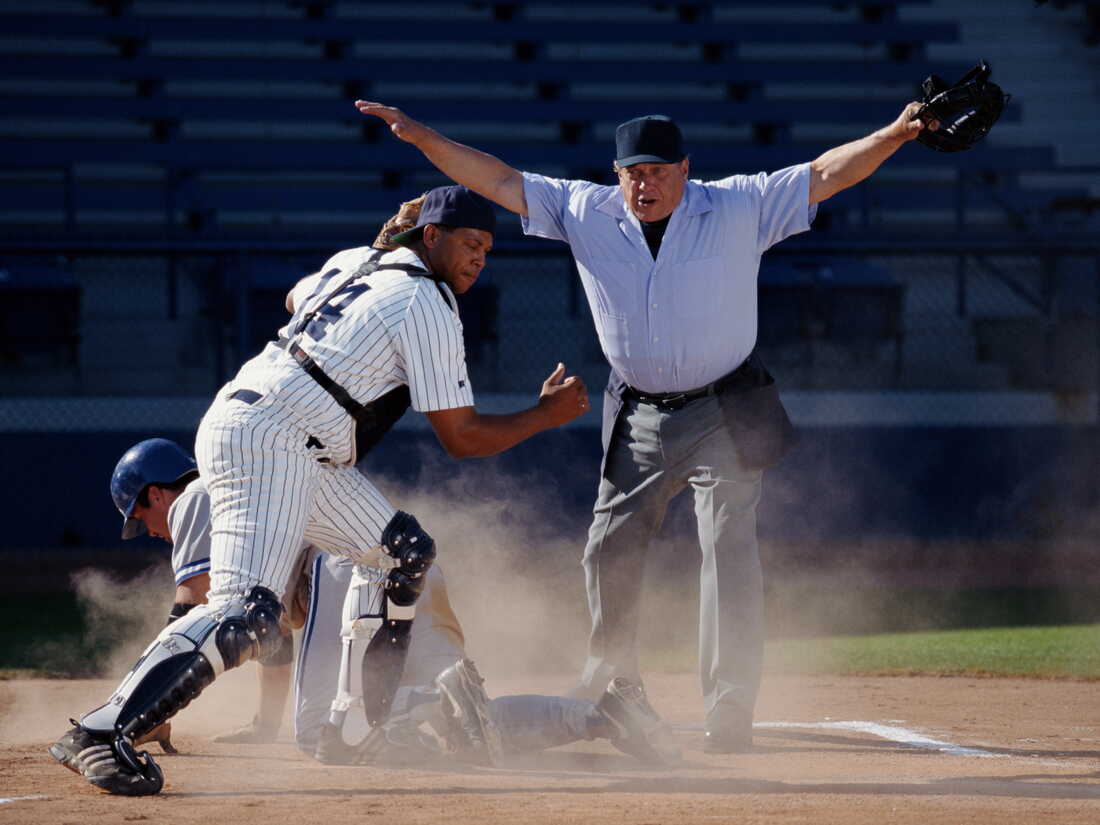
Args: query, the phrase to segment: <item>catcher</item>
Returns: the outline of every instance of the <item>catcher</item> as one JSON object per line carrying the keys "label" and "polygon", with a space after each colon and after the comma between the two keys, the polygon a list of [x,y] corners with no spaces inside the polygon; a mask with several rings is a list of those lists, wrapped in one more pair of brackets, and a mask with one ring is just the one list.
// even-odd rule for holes
{"label": "catcher", "polygon": [[[535,750],[587,739],[606,738],[623,751],[649,762],[664,759],[651,743],[641,689],[618,679],[598,702],[533,695],[487,699],[476,666],[465,657],[463,632],[449,600],[440,569],[429,572],[422,598],[425,608],[414,626],[409,657],[395,703],[397,714],[371,742],[375,750],[339,748],[323,736],[333,698],[331,674],[339,667],[340,646],[336,632],[324,632],[324,623],[336,628],[345,591],[351,580],[352,565],[339,558],[328,558],[306,546],[296,587],[283,598],[290,618],[280,649],[260,665],[260,707],[252,722],[239,731],[214,738],[218,742],[260,744],[276,741],[289,688],[293,645],[289,630],[301,628],[310,616],[297,661],[295,737],[302,750],[330,764],[364,761],[376,756],[379,746],[390,746],[392,756],[406,754],[419,758],[450,753],[484,765],[498,762],[503,749]],[[147,533],[171,542],[176,591],[169,624],[206,601],[209,584],[209,497],[192,458],[176,443],[159,437],[141,442],[124,453],[113,474],[111,489],[116,504],[125,515],[123,539]],[[165,723],[134,743],[158,742],[165,753],[173,754],[170,723]]]}
{"label": "catcher", "polygon": [[[406,735],[422,721],[428,721],[442,734],[445,750],[460,753],[481,763],[493,763],[500,754],[502,732],[505,745],[523,750],[550,747],[581,739],[607,738],[620,750],[651,762],[665,759],[648,741],[656,725],[640,687],[617,680],[598,703],[555,697],[533,696],[506,697],[489,703],[474,664],[464,657],[462,632],[448,601],[440,573],[429,573],[424,593],[428,613],[413,625],[410,660],[396,705],[403,709],[399,723],[385,726],[385,737],[374,738],[375,745],[398,745],[397,736]],[[209,501],[193,460],[177,445],[162,438],[136,444],[120,461],[112,481],[112,494],[124,520],[123,539],[146,532],[174,542],[173,565],[178,589],[169,622],[205,601],[209,583]],[[325,646],[320,640],[337,634],[318,632],[321,622],[340,625],[339,608],[350,579],[351,566],[304,551],[305,564],[300,566],[297,582],[282,599],[297,629],[309,615],[297,666],[295,732],[300,748],[326,762],[360,762],[370,755],[361,749],[321,742],[333,700],[331,672],[339,666],[339,644]],[[275,739],[287,693],[292,643],[285,633],[282,645],[261,672],[261,710],[250,725],[218,741],[260,743]],[[383,228],[374,246],[391,249],[390,236],[415,225],[423,198],[406,203]],[[49,752],[65,766],[80,774],[79,758],[63,738]],[[174,753],[167,723],[138,739],[134,745],[156,740],[167,753]],[[287,297],[287,308],[293,313],[295,293],[310,289],[311,279],[306,277]]]}

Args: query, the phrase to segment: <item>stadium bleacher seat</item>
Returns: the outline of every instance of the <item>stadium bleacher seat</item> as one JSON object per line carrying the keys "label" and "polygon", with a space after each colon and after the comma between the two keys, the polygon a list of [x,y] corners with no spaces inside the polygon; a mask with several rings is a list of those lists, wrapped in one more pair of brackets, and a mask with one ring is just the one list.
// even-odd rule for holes
{"label": "stadium bleacher seat", "polygon": [[846,346],[858,356],[870,355],[878,344],[889,343],[894,347],[894,377],[899,377],[902,371],[904,335],[903,314],[905,290],[903,285],[896,282],[885,269],[854,260],[832,259],[811,264],[816,270],[815,277],[823,295],[823,339]]}
{"label": "stadium bleacher seat", "polygon": [[[356,212],[371,223],[411,189],[426,165],[419,153],[393,139],[381,123],[360,117],[350,101],[403,89],[407,98],[387,98],[446,132],[528,170],[609,182],[610,135],[616,123],[648,111],[661,111],[681,121],[699,178],[774,169],[810,159],[828,147],[890,120],[927,70],[926,45],[957,40],[953,21],[908,21],[897,8],[928,3],[917,0],[836,3],[807,0],[732,5],[710,2],[603,3],[595,9],[541,2],[457,4],[444,20],[430,3],[287,3],[240,3],[215,11],[203,4],[155,3],[45,4],[41,13],[12,8],[0,11],[5,37],[0,40],[1,100],[10,126],[0,132],[0,152],[18,164],[52,168],[67,181],[28,188],[23,213],[53,215],[53,225],[104,238],[123,231],[122,213],[158,215],[139,223],[141,234],[270,237],[273,233],[308,234],[325,225],[352,225]],[[961,169],[1049,169],[1052,147],[1023,146],[936,158],[936,164]],[[157,167],[162,180],[94,185],[72,171],[82,165],[122,162]],[[326,183],[213,183],[208,172],[252,170],[276,178],[279,172],[330,176]],[[895,207],[921,221],[931,214],[953,216],[952,192],[943,187],[924,192],[921,203],[898,197]],[[829,207],[835,230],[859,226],[862,204],[839,200]],[[379,181],[359,190],[331,181],[333,172],[369,172]],[[906,149],[891,165],[929,165],[926,155]],[[828,85],[878,92],[846,96],[813,92]],[[0,234],[20,231],[26,220],[0,215]],[[942,75],[962,74],[962,65],[936,65]],[[622,93],[622,87],[653,89],[645,97]],[[770,93],[775,83],[810,92]],[[1020,111],[1011,104],[1003,118],[1017,120]],[[596,22],[578,26],[577,14]]]}
{"label": "stadium bleacher seat", "polygon": [[768,261],[761,267],[759,291],[759,318],[758,341],[765,351],[778,353],[794,351],[802,365],[814,363],[815,345],[830,344],[846,348],[859,360],[872,357],[879,344],[887,343],[893,346],[893,372],[895,379],[900,375],[903,364],[903,332],[904,285],[896,282],[886,270],[856,260],[833,257],[794,258],[780,263]]}
{"label": "stadium bleacher seat", "polygon": [[790,266],[769,263],[762,266],[759,277],[758,306],[758,341],[763,348],[782,348],[798,344],[801,357],[808,362],[812,359],[811,339],[814,333],[816,287],[812,273]]}
{"label": "stadium bleacher seat", "polygon": [[12,366],[25,366],[30,362],[41,359],[51,366],[71,366],[76,364],[80,331],[80,287],[68,272],[54,266],[0,261],[0,363]]}

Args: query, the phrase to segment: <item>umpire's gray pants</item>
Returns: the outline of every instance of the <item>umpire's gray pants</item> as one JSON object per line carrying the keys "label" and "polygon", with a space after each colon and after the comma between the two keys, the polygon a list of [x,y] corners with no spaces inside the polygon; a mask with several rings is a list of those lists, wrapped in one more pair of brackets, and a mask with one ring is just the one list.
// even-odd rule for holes
{"label": "umpire's gray pants", "polygon": [[[699,652],[700,674],[708,720],[717,721],[725,712],[752,712],[760,684],[764,629],[762,575],[756,536],[756,511],[763,471],[742,466],[716,396],[692,401],[680,410],[664,413],[652,405],[631,401],[623,404],[608,448],[583,563],[592,622],[588,659],[582,677],[583,692],[597,695],[614,675],[638,679],[637,625],[644,565],[650,541],[660,527],[670,499],[690,485],[693,491],[701,555]],[[669,603],[650,605],[651,610],[668,611]]]}

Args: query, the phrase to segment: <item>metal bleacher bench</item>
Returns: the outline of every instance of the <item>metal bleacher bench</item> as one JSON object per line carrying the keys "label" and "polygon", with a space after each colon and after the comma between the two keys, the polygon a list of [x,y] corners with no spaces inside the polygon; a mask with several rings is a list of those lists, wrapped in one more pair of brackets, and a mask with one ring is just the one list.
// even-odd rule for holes
{"label": "metal bleacher bench", "polygon": [[530,44],[535,53],[545,42],[639,43],[653,38],[662,41],[728,44],[741,42],[774,43],[807,42],[953,42],[958,38],[957,26],[952,23],[899,22],[891,19],[876,23],[786,23],[780,27],[770,22],[645,22],[617,21],[614,25],[579,26],[572,20],[527,21],[522,19],[482,21],[450,20],[411,29],[407,22],[388,19],[357,21],[336,18],[192,17],[84,16],[16,14],[3,17],[5,32],[10,37],[79,38],[123,38],[138,42],[152,39],[175,40],[228,40],[348,42],[355,36],[379,42],[424,41],[505,41]]}
{"label": "metal bleacher bench", "polygon": [[70,274],[60,269],[48,266],[0,261],[0,364],[22,364],[29,357],[43,356],[60,365],[75,365],[78,357],[81,289]]}
{"label": "metal bleacher bench", "polygon": [[[196,58],[137,55],[128,58],[56,55],[0,56],[0,66],[8,76],[38,78],[98,78],[142,83],[167,78],[182,80],[215,80],[228,77],[267,81],[325,81],[343,84],[357,84],[363,93],[379,82],[433,82],[507,78],[509,82],[559,84],[590,82],[595,78],[605,82],[639,82],[647,78],[667,82],[751,84],[788,81],[811,82],[816,76],[827,82],[876,83],[912,83],[915,88],[930,67],[921,59],[873,61],[838,59],[819,65],[795,61],[770,59],[748,60],[726,55],[715,60],[654,61],[647,65],[634,60],[570,59],[501,60],[442,58],[438,59],[389,57],[383,60],[358,57],[292,60],[250,56],[235,58]],[[961,63],[937,62],[935,68],[942,76],[959,76],[970,67]]]}

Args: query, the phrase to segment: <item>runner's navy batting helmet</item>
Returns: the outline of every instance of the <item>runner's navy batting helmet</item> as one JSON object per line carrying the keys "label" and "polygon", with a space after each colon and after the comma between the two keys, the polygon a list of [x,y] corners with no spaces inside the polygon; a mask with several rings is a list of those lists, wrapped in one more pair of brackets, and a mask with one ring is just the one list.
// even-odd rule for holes
{"label": "runner's navy batting helmet", "polygon": [[130,448],[121,458],[117,464],[111,479],[110,492],[116,506],[125,519],[121,537],[125,539],[133,538],[146,532],[145,524],[131,515],[140,493],[150,484],[173,484],[189,474],[197,473],[197,464],[176,442],[161,438],[144,440]]}

